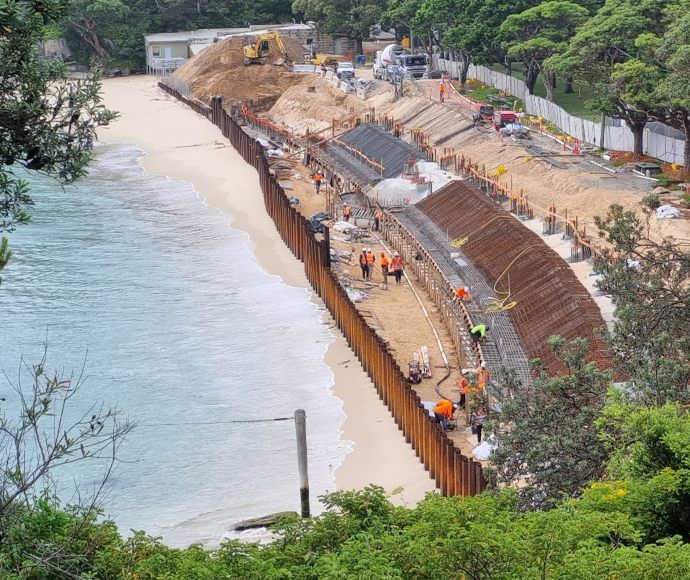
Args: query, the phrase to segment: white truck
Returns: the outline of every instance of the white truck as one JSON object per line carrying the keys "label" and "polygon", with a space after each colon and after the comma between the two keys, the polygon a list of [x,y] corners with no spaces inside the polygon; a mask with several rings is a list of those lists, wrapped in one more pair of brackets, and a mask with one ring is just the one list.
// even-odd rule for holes
{"label": "white truck", "polygon": [[391,44],[376,53],[376,59],[373,66],[373,74],[374,78],[392,81],[401,75],[405,78],[422,78],[428,71],[428,57],[426,53],[413,53],[396,44]]}

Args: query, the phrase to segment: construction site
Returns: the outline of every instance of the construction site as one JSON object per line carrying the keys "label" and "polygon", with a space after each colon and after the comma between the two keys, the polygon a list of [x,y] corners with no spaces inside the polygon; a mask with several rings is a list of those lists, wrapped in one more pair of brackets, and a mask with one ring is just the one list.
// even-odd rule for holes
{"label": "construction site", "polygon": [[[511,368],[525,387],[531,382],[530,360],[538,358],[552,374],[563,371],[547,344],[548,337],[587,338],[590,358],[606,369],[612,360],[602,334],[613,319],[612,301],[598,290],[590,258],[602,248],[594,227],[594,216],[604,215],[612,203],[640,212],[642,199],[659,184],[570,149],[535,130],[509,136],[472,118],[472,104],[450,80],[407,80],[401,97],[389,83],[372,80],[370,70],[356,69],[369,82],[366,98],[342,90],[332,71],[294,72],[290,65],[303,61],[303,47],[286,39],[282,48],[271,42],[265,62],[246,64],[243,39],[235,38],[218,41],[190,60],[173,75],[190,87],[184,98],[231,136],[235,124],[264,150],[271,178],[285,197],[285,206],[300,215],[299,223],[328,255],[321,257],[355,309],[406,378],[406,386],[430,413],[439,399],[460,400],[459,381],[463,375],[473,381],[483,364],[492,376],[484,394],[489,405],[501,405],[490,385]],[[464,455],[486,461],[471,430],[469,406],[455,414],[453,429],[441,435]],[[650,220],[650,236],[690,239],[690,215],[683,209],[677,219]],[[380,254],[389,258],[398,253],[405,264],[401,284],[381,272]],[[376,260],[368,276],[360,267],[359,255],[369,249]],[[489,329],[484,340],[474,341],[470,331],[479,324]],[[459,300],[455,291],[467,286],[472,300]],[[288,244],[291,227],[275,222]],[[401,428],[410,442],[406,414],[402,411]],[[448,87],[443,99],[438,95],[441,81]],[[293,250],[307,264],[309,252]],[[324,177],[317,189],[313,178],[317,172]],[[674,200],[659,189],[662,202]]]}

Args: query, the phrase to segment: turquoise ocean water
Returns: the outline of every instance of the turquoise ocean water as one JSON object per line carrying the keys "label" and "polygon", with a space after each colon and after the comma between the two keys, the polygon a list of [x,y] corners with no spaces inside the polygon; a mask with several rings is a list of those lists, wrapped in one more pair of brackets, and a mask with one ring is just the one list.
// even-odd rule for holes
{"label": "turquoise ocean water", "polygon": [[[137,162],[143,152],[132,146],[99,145],[89,177],[63,190],[50,179],[30,178],[35,205],[32,222],[9,235],[14,255],[0,286],[0,370],[16,379],[21,356],[30,363],[40,359],[45,339],[48,343],[48,366],[69,373],[85,364],[86,381],[76,406],[102,401],[121,410],[138,425],[122,446],[113,486],[104,500],[104,510],[125,531],[141,528],[175,545],[218,541],[234,521],[275,511],[300,509],[293,422],[232,423],[238,421],[291,416],[298,407],[307,410],[311,496],[334,490],[333,473],[348,449],[339,436],[344,417],[340,401],[331,394],[332,373],[322,358],[333,337],[322,321],[322,308],[314,304],[307,289],[288,286],[258,266],[247,234],[230,226],[228,217],[207,206],[190,185],[144,174]],[[60,489],[69,490],[74,482],[87,486],[99,478],[98,469],[78,467],[60,473]],[[12,412],[12,396],[6,380],[0,376],[0,393],[8,398],[5,408]]]}

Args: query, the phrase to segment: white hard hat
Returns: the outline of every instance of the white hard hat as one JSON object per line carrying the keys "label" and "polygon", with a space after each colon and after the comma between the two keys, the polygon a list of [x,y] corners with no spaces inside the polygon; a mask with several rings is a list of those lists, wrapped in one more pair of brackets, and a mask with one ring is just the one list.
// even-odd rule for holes
{"label": "white hard hat", "polygon": [[469,287],[467,285],[466,287],[465,285],[464,289],[467,293],[469,291]]}
{"label": "white hard hat", "polygon": [[399,256],[399,253],[398,252],[394,252],[394,256]]}
{"label": "white hard hat", "polygon": [[482,362],[480,366],[482,367],[480,368],[484,368],[486,367],[486,363],[484,362]]}

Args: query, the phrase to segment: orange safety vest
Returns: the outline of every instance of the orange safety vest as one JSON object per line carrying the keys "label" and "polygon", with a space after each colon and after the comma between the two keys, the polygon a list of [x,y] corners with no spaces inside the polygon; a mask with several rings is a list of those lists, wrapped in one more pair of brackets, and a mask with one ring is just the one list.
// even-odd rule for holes
{"label": "orange safety vest", "polygon": [[392,269],[394,270],[398,270],[403,268],[403,258],[400,256],[393,256],[392,261]]}
{"label": "orange safety vest", "polygon": [[381,210],[377,210],[375,213],[375,218],[380,220],[383,219],[384,215],[382,211]]}
{"label": "orange safety vest", "polygon": [[477,370],[477,378],[478,386],[482,389],[484,389],[487,383],[490,379],[490,373],[488,369],[479,367]]}
{"label": "orange safety vest", "polygon": [[453,405],[451,401],[443,399],[434,407],[433,412],[437,414],[441,415],[445,417],[449,420],[452,418],[454,410],[453,409]]}
{"label": "orange safety vest", "polygon": [[384,255],[382,255],[380,259],[380,263],[382,267],[386,267],[389,266],[390,262],[388,258]]}
{"label": "orange safety vest", "polygon": [[372,252],[368,252],[367,255],[366,260],[367,258],[367,263],[372,265],[375,264],[375,257]]}
{"label": "orange safety vest", "polygon": [[368,258],[366,253],[361,253],[359,256],[359,261],[360,265],[367,265],[368,263]]}
{"label": "orange safety vest", "polygon": [[444,86],[443,81],[440,85],[440,93],[444,93],[446,89],[445,88],[445,84]]}
{"label": "orange safety vest", "polygon": [[351,211],[349,206],[345,206],[343,209],[343,215],[345,216],[349,216]]}
{"label": "orange safety vest", "polygon": [[318,182],[320,182],[324,179],[323,175],[318,172],[314,175],[314,180]]}
{"label": "orange safety vest", "polygon": [[471,386],[468,380],[463,376],[458,381],[458,386],[460,394],[469,394],[472,390]]}
{"label": "orange safety vest", "polygon": [[464,288],[460,288],[456,291],[456,295],[458,299],[463,300],[461,299],[466,299],[471,300],[471,297],[469,293]]}

